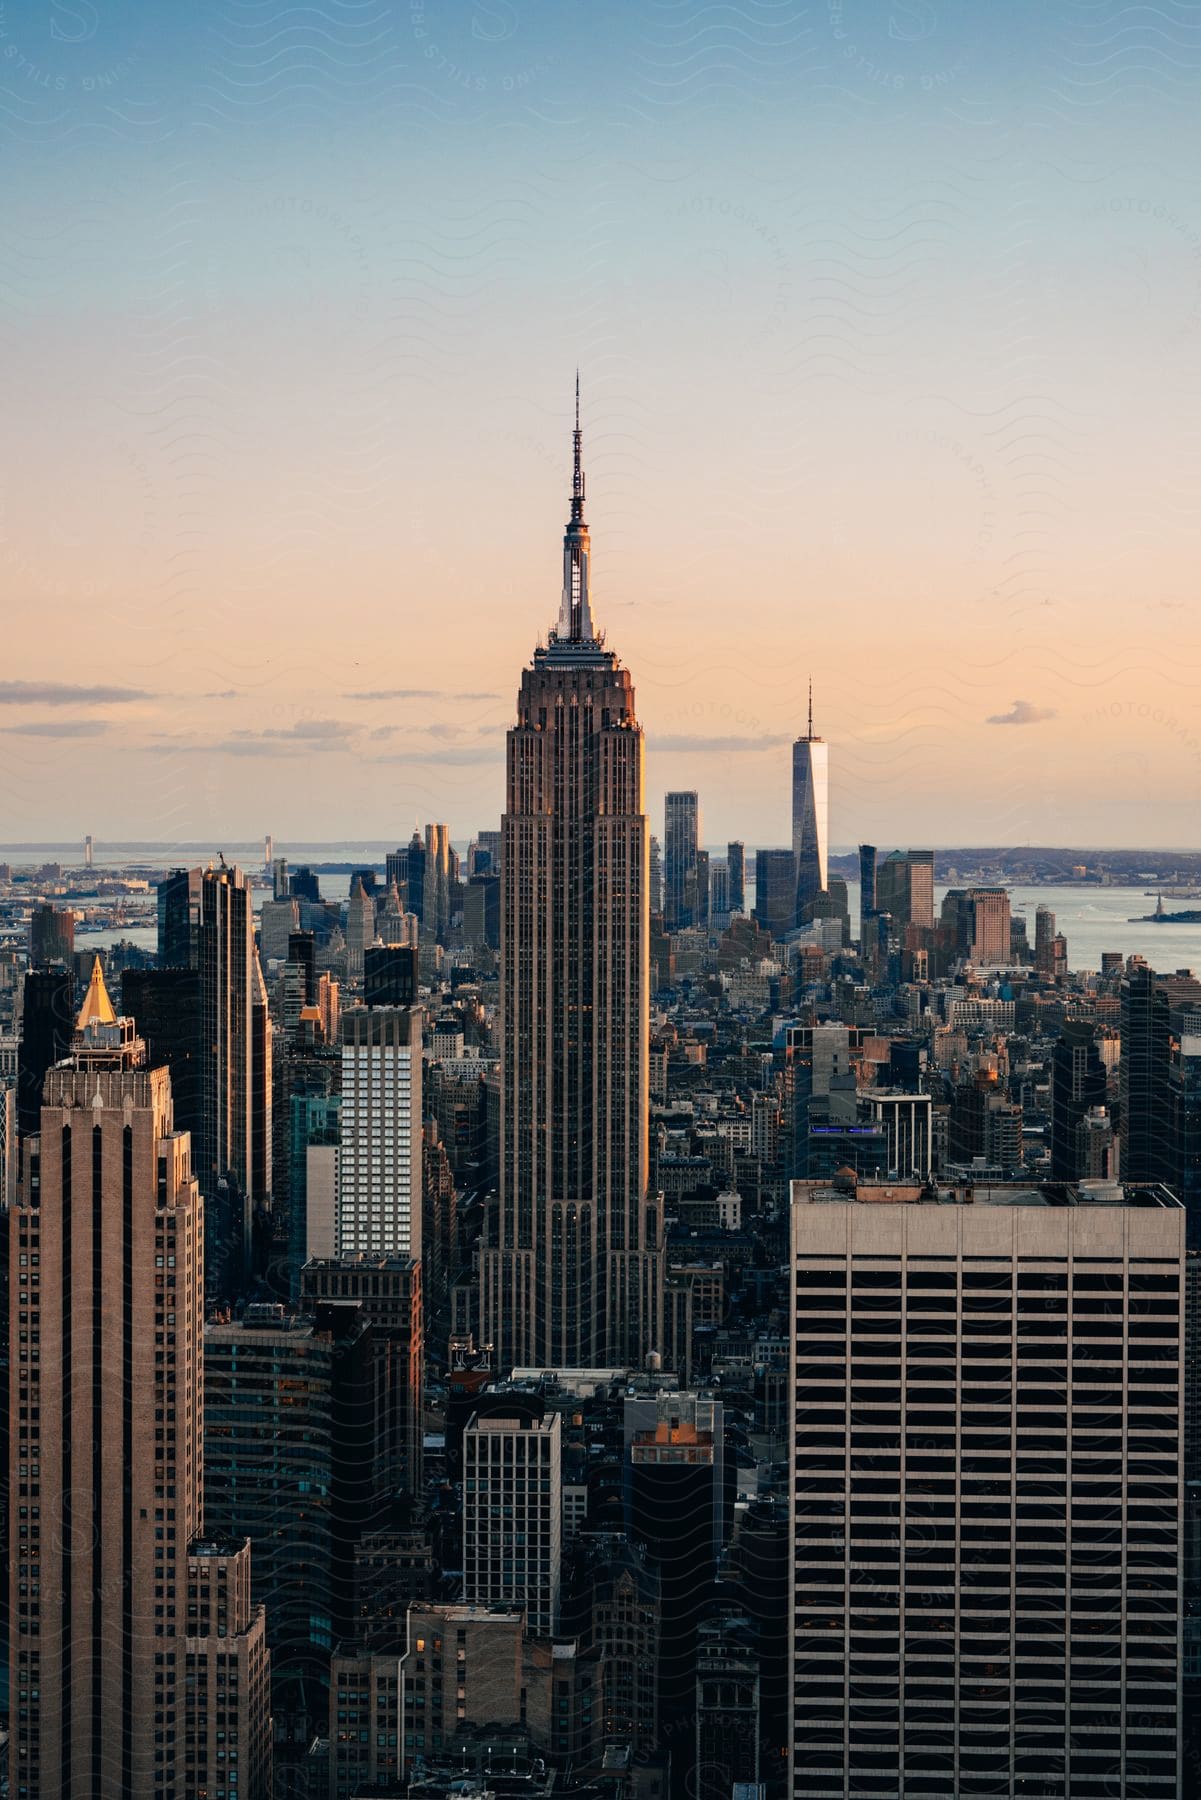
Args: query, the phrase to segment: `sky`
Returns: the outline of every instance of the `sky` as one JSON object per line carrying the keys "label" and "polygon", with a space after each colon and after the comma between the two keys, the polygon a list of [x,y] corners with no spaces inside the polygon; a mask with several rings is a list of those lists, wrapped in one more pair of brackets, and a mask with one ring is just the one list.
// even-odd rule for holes
{"label": "sky", "polygon": [[737,0],[188,0],[0,0],[0,344],[6,379],[0,458],[0,839],[407,838],[415,818],[446,819],[459,839],[500,819],[504,754],[521,669],[557,612],[575,368],[581,372],[595,614],[635,680],[653,830],[668,788],[699,790],[707,842],[788,843],[790,750],[813,676],[816,728],[830,742],[832,842],[1197,846],[1201,832],[1201,7],[1103,0]]}

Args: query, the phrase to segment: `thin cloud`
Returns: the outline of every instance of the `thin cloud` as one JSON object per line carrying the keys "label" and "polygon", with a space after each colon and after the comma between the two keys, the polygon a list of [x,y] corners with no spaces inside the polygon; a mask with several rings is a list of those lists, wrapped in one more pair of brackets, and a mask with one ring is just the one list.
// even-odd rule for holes
{"label": "thin cloud", "polygon": [[348,700],[366,702],[427,698],[442,698],[440,690],[420,689],[416,688],[402,689],[346,692],[342,697]]}
{"label": "thin cloud", "polygon": [[19,724],[0,726],[5,735],[22,735],[34,737],[61,738],[79,738],[103,734],[109,730],[109,722],[102,720],[78,719],[79,720],[64,719],[60,720],[34,721]]}
{"label": "thin cloud", "polygon": [[1047,721],[1057,716],[1055,709],[1039,707],[1028,701],[1019,699],[1014,701],[1009,712],[988,716],[986,722],[992,725],[1031,725]]}
{"label": "thin cloud", "polygon": [[701,734],[650,735],[647,746],[656,752],[719,753],[724,754],[755,753],[763,750],[783,747],[793,740],[782,734],[765,734],[754,738],[734,736],[708,736]]}
{"label": "thin cloud", "polygon": [[354,691],[343,694],[343,698],[353,701],[370,702],[417,699],[436,699],[461,702],[480,702],[497,700],[501,697],[497,693],[468,691],[458,692],[414,688],[410,689],[399,688],[387,690]]}
{"label": "thin cloud", "polygon": [[107,685],[79,685],[46,681],[0,680],[0,705],[40,704],[50,706],[129,703],[154,698],[148,692],[139,689]]}
{"label": "thin cloud", "polygon": [[210,741],[187,742],[176,739],[159,740],[162,749],[173,754],[185,754],[211,757],[224,755],[240,757],[285,757],[300,748],[306,754],[344,751],[347,747],[343,739],[267,738],[251,736],[214,742]]}
{"label": "thin cloud", "polygon": [[484,765],[495,765],[500,761],[497,748],[482,746],[476,747],[444,747],[436,749],[423,749],[393,753],[372,759],[377,763],[393,765],[428,765],[438,767],[462,767]]}
{"label": "thin cloud", "polygon": [[286,727],[270,727],[258,731],[244,730],[234,733],[237,738],[271,740],[304,740],[344,738],[356,728],[336,720],[303,718]]}

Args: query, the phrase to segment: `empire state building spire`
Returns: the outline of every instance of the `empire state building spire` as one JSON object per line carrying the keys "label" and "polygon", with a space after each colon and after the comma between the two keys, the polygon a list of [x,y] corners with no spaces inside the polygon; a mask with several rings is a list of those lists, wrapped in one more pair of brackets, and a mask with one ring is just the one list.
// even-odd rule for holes
{"label": "empire state building spire", "polygon": [[580,424],[579,374],[577,369],[575,397],[575,427],[573,435],[573,477],[570,518],[564,536],[564,573],[560,612],[555,636],[558,642],[593,643],[597,641],[591,613],[589,590],[590,538],[584,515],[585,484],[582,466],[582,434]]}
{"label": "empire state building spire", "polygon": [[522,672],[515,722],[508,734],[500,903],[500,1011],[499,1180],[487,1206],[480,1251],[481,1340],[493,1346],[494,1368],[641,1368],[663,1346],[663,1197],[649,1182],[650,1014],[649,833],[645,807],[644,736],[637,719],[632,676],[593,626],[588,596],[588,539],[577,398],[571,514],[565,537],[563,602],[558,624]]}

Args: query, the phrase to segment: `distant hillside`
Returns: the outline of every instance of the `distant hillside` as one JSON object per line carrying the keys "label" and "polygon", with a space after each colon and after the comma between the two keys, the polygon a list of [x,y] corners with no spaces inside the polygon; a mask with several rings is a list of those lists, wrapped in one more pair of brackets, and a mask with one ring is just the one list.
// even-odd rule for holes
{"label": "distant hillside", "polygon": [[[935,880],[941,882],[948,880],[953,869],[957,878],[986,876],[1019,884],[1026,882],[1066,882],[1081,879],[1073,873],[1082,866],[1087,869],[1087,880],[1100,880],[1104,875],[1117,882],[1136,882],[1141,878],[1166,881],[1175,877],[1195,882],[1201,878],[1201,851],[1150,849],[1123,850],[1035,846],[939,848],[935,850]],[[831,870],[847,878],[858,878],[858,855],[841,855],[830,857]],[[882,858],[891,846],[880,846],[878,854]]]}

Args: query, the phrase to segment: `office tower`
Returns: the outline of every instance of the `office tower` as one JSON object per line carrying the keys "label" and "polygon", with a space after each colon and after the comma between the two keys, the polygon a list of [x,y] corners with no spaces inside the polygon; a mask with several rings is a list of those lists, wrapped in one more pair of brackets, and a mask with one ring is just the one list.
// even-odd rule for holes
{"label": "office tower", "polygon": [[928,1094],[872,1092],[868,1096],[873,1120],[885,1128],[887,1144],[885,1171],[905,1175],[928,1176],[931,1170],[932,1138],[932,1097]]}
{"label": "office tower", "polygon": [[200,979],[198,970],[185,967],[127,969],[122,976],[121,993],[123,1012],[136,1021],[138,1034],[147,1046],[147,1063],[153,1067],[167,1066],[170,1076],[175,1129],[189,1132],[194,1144],[199,1141],[204,1109],[204,1075],[198,1024],[200,1012]]}
{"label": "office tower", "polygon": [[[265,1639],[265,1608],[252,1598],[250,1542],[215,1541],[208,1537],[189,1546],[187,1560],[187,1630],[184,1653],[188,1698],[184,1719],[184,1779],[178,1790],[154,1788],[153,1793],[178,1794],[180,1800],[212,1795],[215,1800],[267,1800],[272,1792],[271,1658]],[[144,1791],[122,1788],[122,1797]],[[167,1650],[164,1663],[179,1653]],[[167,1740],[172,1739],[168,1714]]]}
{"label": "office tower", "polygon": [[176,869],[157,886],[157,966],[161,968],[197,967],[200,924],[202,871],[198,869]]}
{"label": "office tower", "polygon": [[946,1190],[926,1204],[862,1189],[854,1198],[793,1187],[794,1457],[791,1479],[791,1795],[1031,1795],[1171,1799],[1178,1791],[1181,1290],[1184,1215],[1169,1195],[1071,1194],[1059,1205],[1052,1189]]}
{"label": "office tower", "polygon": [[1021,1105],[1009,1098],[995,1071],[983,1068],[953,1090],[949,1114],[947,1154],[950,1164],[966,1170],[975,1163],[994,1174],[1016,1170],[1021,1166],[1023,1115]]}
{"label": "office tower", "polygon": [[1171,1181],[1177,1172],[1172,1130],[1171,1071],[1174,1041],[1178,1039],[1187,1014],[1201,1011],[1201,982],[1185,971],[1160,976],[1141,962],[1133,962],[1120,987],[1120,1173],[1123,1181]]}
{"label": "office tower", "polygon": [[845,879],[835,874],[827,877],[826,894],[817,896],[808,909],[815,920],[823,917],[838,918],[842,924],[842,943],[847,946],[851,940],[848,884]]}
{"label": "office tower", "polygon": [[94,858],[95,848],[93,834],[86,834],[84,842],[84,849],[85,867],[90,870],[94,867]]}
{"label": "office tower", "polygon": [[297,930],[289,934],[287,949],[287,963],[298,968],[302,974],[303,1004],[315,1006],[317,999],[316,941],[314,933],[310,930]]}
{"label": "office tower", "polygon": [[316,1311],[328,1303],[356,1303],[374,1331],[377,1392],[381,1397],[376,1443],[375,1488],[382,1498],[420,1494],[423,1464],[424,1310],[420,1260],[409,1256],[361,1254],[307,1262],[301,1272],[301,1303],[305,1311]]}
{"label": "office tower", "polygon": [[316,905],[320,903],[319,878],[308,866],[301,866],[289,874],[288,883],[289,893],[298,899]]}
{"label": "office tower", "polygon": [[45,970],[29,970],[25,975],[21,992],[21,1023],[18,1056],[17,1095],[17,1128],[20,1135],[35,1134],[39,1128],[44,1077],[53,1065],[67,1055],[72,1041],[74,1018],[72,977],[66,968],[56,967]]}
{"label": "office tower", "polygon": [[18,1158],[17,1151],[17,1120],[15,1076],[0,1072],[0,1211],[12,1205],[14,1201]]}
{"label": "office tower", "polygon": [[709,877],[709,918],[712,926],[723,928],[728,922],[730,914],[729,893],[729,871],[726,861],[717,861],[710,864]]}
{"label": "office tower", "polygon": [[[1075,1135],[1075,1162],[1079,1180],[1110,1180],[1116,1175],[1115,1139],[1112,1121],[1105,1106],[1097,1106],[1090,1109],[1077,1123]],[[1185,1197],[1182,1193],[1179,1197],[1185,1204]]]}
{"label": "office tower", "polygon": [[463,938],[468,946],[498,950],[500,945],[501,879],[499,873],[481,872],[470,877],[464,895]]}
{"label": "office tower", "polygon": [[1051,1061],[1051,1176],[1054,1181],[1072,1181],[1082,1178],[1087,1172],[1079,1163],[1078,1128],[1093,1109],[1104,1108],[1106,1097],[1106,1072],[1096,1044],[1094,1027],[1089,1020],[1067,1018],[1054,1048]]}
{"label": "office tower", "polygon": [[1168,1074],[1169,1141],[1172,1163],[1169,1184],[1186,1209],[1188,1239],[1192,1248],[1201,1243],[1201,1007],[1173,1041]]}
{"label": "office tower", "polygon": [[649,890],[649,905],[651,913],[662,913],[664,905],[664,890],[661,848],[659,838],[652,834],[649,840],[648,880]]}
{"label": "office tower", "polygon": [[370,1794],[423,1794],[433,1764],[435,1783],[445,1788],[450,1770],[469,1792],[504,1794],[509,1780],[534,1795],[549,1791],[549,1783],[528,1767],[531,1752],[553,1755],[558,1768],[579,1757],[579,1734],[570,1729],[581,1709],[575,1693],[577,1669],[572,1646],[530,1641],[520,1610],[415,1599],[399,1614],[396,1639],[379,1650],[343,1648],[332,1662],[329,1744],[329,1800],[351,1800]]}
{"label": "office tower", "polygon": [[762,849],[755,852],[755,897],[754,916],[761,927],[777,939],[786,935],[795,925],[796,880],[794,855],[789,849]]}
{"label": "office tower", "polygon": [[621,1533],[599,1533],[586,1535],[579,1544],[580,1571],[571,1596],[571,1618],[565,1623],[595,1649],[600,1661],[600,1736],[627,1740],[635,1757],[656,1750],[659,1742],[658,1671],[661,1611],[658,1574],[641,1547]]}
{"label": "office tower", "polygon": [[701,829],[700,799],[695,791],[668,792],[665,798],[664,867],[664,911],[668,930],[682,930],[695,923],[689,894],[695,895],[696,861]]}
{"label": "office tower", "polygon": [[998,887],[949,889],[941,903],[940,922],[947,934],[953,955],[986,965],[1007,964],[1011,959],[1012,925],[1008,890]]}
{"label": "office tower", "polygon": [[240,869],[225,866],[192,872],[199,877],[199,918],[195,961],[200,975],[200,1033],[203,1106],[194,1168],[209,1207],[205,1288],[212,1299],[236,1295],[248,1276],[251,1260],[251,1227],[255,1207],[266,1203],[271,1193],[271,1032],[267,996],[254,940],[251,886]]}
{"label": "office tower", "polygon": [[476,1606],[506,1606],[524,1609],[529,1631],[547,1637],[558,1629],[561,1581],[561,1420],[556,1411],[540,1419],[516,1410],[512,1414],[476,1413],[463,1435],[463,1568],[465,1601]]}
{"label": "office tower", "polygon": [[315,1074],[305,1091],[289,1093],[289,1172],[288,1195],[290,1299],[295,1303],[300,1297],[302,1268],[309,1260],[333,1258],[337,1252],[337,1164],[341,1141],[341,1095],[318,1087]]}
{"label": "office tower", "polygon": [[265,866],[272,877],[272,896],[276,901],[291,897],[291,889],[289,883],[288,862],[286,857],[272,857],[266,860]]}
{"label": "office tower", "polygon": [[450,829],[448,824],[426,824],[423,884],[424,910],[420,916],[423,927],[423,937],[433,943],[446,944],[448,937],[450,914]]}
{"label": "office tower", "polygon": [[729,873],[729,908],[732,913],[745,911],[745,846],[741,841],[733,840],[727,844],[727,865]]}
{"label": "office tower", "polygon": [[347,974],[350,980],[362,980],[365,950],[375,941],[375,906],[360,877],[355,876],[347,904]]}
{"label": "office tower", "polygon": [[488,866],[490,872],[499,873],[502,861],[503,841],[503,831],[495,828],[479,830],[476,835],[476,841],[481,851],[487,853],[490,859]]}
{"label": "office tower", "polygon": [[649,924],[642,732],[635,717],[632,679],[593,626],[588,580],[589,545],[577,423],[571,517],[564,541],[564,583],[558,625],[522,674],[517,723],[508,733],[501,942],[502,1077],[499,1202],[489,1210],[481,1264],[483,1330],[500,1366],[639,1366],[658,1343],[661,1307],[661,1206],[647,1191],[648,1138]]}
{"label": "office tower", "polygon": [[[398,882],[404,880],[407,910],[415,916],[424,936],[427,930],[426,900],[425,885],[426,851],[418,828],[415,824],[412,837],[406,850],[398,853],[395,865],[390,858],[387,868],[388,878],[392,879],[394,871]],[[427,929],[431,936],[433,932],[433,905]],[[403,875],[399,872],[403,856]]]}
{"label": "office tower", "polygon": [[394,945],[415,944],[417,940],[417,923],[414,915],[406,912],[398,883],[394,879],[388,883],[385,898],[377,917],[377,940],[385,946]]}
{"label": "office tower", "polygon": [[[189,1138],[175,1131],[168,1073],[145,1068],[132,1021],[115,1016],[97,963],[77,1024],[73,1061],[48,1071],[40,1122],[10,1227],[13,1271],[9,1369],[10,1465],[14,1541],[9,1573],[10,1790],[22,1800],[69,1793],[98,1798],[161,1794],[179,1800],[196,1792],[182,1755],[192,1716],[183,1639],[189,1624],[188,1552],[202,1528],[202,1203],[191,1171]],[[262,1800],[267,1788],[248,1779],[247,1794]]]}
{"label": "office tower", "polygon": [[259,913],[259,943],[262,963],[281,962],[287,959],[290,937],[300,929],[299,903],[293,896],[264,901]]}
{"label": "office tower", "polygon": [[457,1197],[453,1171],[447,1149],[439,1139],[439,1129],[435,1120],[427,1119],[423,1126],[423,1201],[422,1254],[424,1289],[431,1316],[435,1315],[448,1299],[450,1284],[459,1271],[457,1245]]}
{"label": "office tower", "polygon": [[700,1620],[712,1603],[718,1541],[716,1522],[718,1495],[713,1434],[683,1415],[661,1419],[650,1429],[636,1431],[628,1448],[627,1531],[643,1547],[660,1580],[659,1713],[664,1742],[670,1747],[677,1782],[686,1782],[695,1742],[696,1635]]}
{"label": "office tower", "polygon": [[204,1333],[205,1528],[213,1536],[251,1542],[255,1598],[265,1606],[275,1724],[319,1730],[324,1722],[330,1645],[354,1631],[354,1546],[372,1519],[376,1419],[375,1360],[372,1329],[356,1303],[319,1306],[314,1316],[287,1316],[282,1306],[251,1304],[240,1321],[208,1324]]}
{"label": "office tower", "polygon": [[891,915],[896,927],[913,926],[928,929],[934,926],[933,851],[893,851],[876,865],[876,906],[879,913]]}
{"label": "office tower", "polygon": [[876,846],[862,843],[859,847],[861,943],[865,943],[867,935],[867,922],[877,910]]}
{"label": "office tower", "polygon": [[[546,1727],[567,1690],[557,1682],[570,1680],[571,1660],[567,1645],[557,1646],[553,1659],[547,1646],[530,1646],[519,1609],[413,1602],[401,1624],[404,1635],[400,1665],[403,1703],[403,1773],[413,1774],[413,1762],[422,1762],[452,1742],[466,1712],[476,1726],[494,1721],[525,1722],[535,1743],[544,1751],[554,1749]],[[547,1679],[553,1667],[556,1680],[554,1700]]]}
{"label": "office tower", "polygon": [[74,954],[74,936],[75,918],[73,912],[56,908],[51,904],[47,903],[35,908],[31,914],[29,929],[29,952],[31,965],[43,965],[56,962],[69,964]]}
{"label": "office tower", "polygon": [[362,1252],[406,1256],[420,1255],[422,1072],[421,1011],[415,1008],[374,1006],[347,1010],[341,1019],[342,1081],[342,1139],[337,1178],[337,1245],[339,1257]]}
{"label": "office tower", "polygon": [[724,1614],[700,1623],[697,1636],[695,1697],[694,1792],[698,1800],[751,1800],[747,1791],[759,1788],[761,1720],[760,1691],[760,1655],[757,1629],[749,1618]]}
{"label": "office tower", "polygon": [[710,861],[708,852],[699,848],[696,853],[694,878],[689,890],[688,900],[694,925],[702,929],[708,929],[710,914]]}
{"label": "office tower", "polygon": [[791,1130],[788,1165],[794,1175],[810,1173],[810,1159],[816,1148],[816,1134],[833,1126],[849,1127],[857,1122],[857,1079],[855,1066],[865,1034],[861,1029],[834,1022],[791,1027],[786,1030],[784,1088]]}
{"label": "office tower", "polygon": [[1056,933],[1056,914],[1049,908],[1040,904],[1036,910],[1035,955],[1035,969],[1042,980],[1053,980],[1055,971],[1054,944]]}
{"label": "office tower", "polygon": [[794,741],[792,779],[792,846],[796,883],[794,923],[802,923],[816,896],[826,890],[828,866],[828,745],[813,733],[812,686],[810,682],[807,734]]}
{"label": "office tower", "polygon": [[368,1007],[382,1007],[401,1008],[414,1006],[418,998],[419,976],[418,949],[416,944],[395,943],[368,947],[364,957],[364,997]]}

